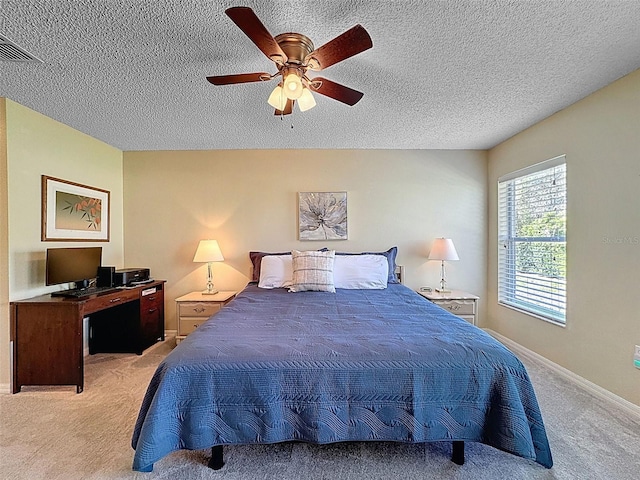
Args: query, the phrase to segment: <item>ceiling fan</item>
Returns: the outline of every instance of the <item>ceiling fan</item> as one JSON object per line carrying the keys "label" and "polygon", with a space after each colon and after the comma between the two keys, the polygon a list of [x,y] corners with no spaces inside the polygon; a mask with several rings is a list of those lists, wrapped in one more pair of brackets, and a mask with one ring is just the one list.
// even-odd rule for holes
{"label": "ceiling fan", "polygon": [[292,32],[280,34],[273,38],[250,7],[233,7],[224,11],[232,20],[266,56],[274,62],[278,71],[273,74],[262,72],[214,76],[207,77],[208,81],[215,85],[224,85],[253,82],[268,81],[276,77],[282,78],[269,97],[268,103],[275,108],[275,115],[290,115],[297,100],[300,111],[305,111],[314,107],[316,103],[311,91],[324,95],[351,106],[355,105],[364,95],[360,92],[322,77],[308,78],[307,71],[319,71],[373,47],[371,37],[361,25],[356,25],[337,37],[316,49],[310,39],[304,35]]}

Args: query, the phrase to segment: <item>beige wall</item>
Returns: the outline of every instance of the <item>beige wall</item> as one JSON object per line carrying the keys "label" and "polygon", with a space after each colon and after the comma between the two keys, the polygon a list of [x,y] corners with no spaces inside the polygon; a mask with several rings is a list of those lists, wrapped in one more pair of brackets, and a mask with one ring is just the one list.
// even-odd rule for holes
{"label": "beige wall", "polygon": [[7,347],[10,341],[9,314],[9,293],[8,270],[9,257],[8,246],[9,241],[8,222],[8,196],[6,132],[6,101],[5,97],[0,97],[0,220],[0,393],[9,391],[9,352]]}
{"label": "beige wall", "polygon": [[[636,71],[505,142],[489,152],[489,186],[488,319],[487,326],[568,369],[635,404],[640,406],[640,370],[633,367],[634,346],[640,344],[640,71]],[[565,329],[497,305],[496,276],[497,249],[496,196],[497,178],[503,174],[566,153],[568,194],[567,247],[567,323]]]}
{"label": "beige wall", "polygon": [[[2,210],[8,212],[8,279],[9,299],[14,300],[26,298],[61,288],[44,286],[44,261],[46,248],[53,247],[91,245],[79,242],[41,242],[40,222],[41,214],[41,175],[47,175],[111,191],[111,242],[92,243],[103,247],[103,260],[121,267],[123,263],[122,180],[122,152],[58,122],[11,101],[6,99],[7,174],[8,182],[8,207]],[[0,360],[0,389],[8,390],[10,374],[8,343],[5,333],[8,329],[8,316],[3,305],[0,327],[2,346]],[[2,236],[2,228],[0,224],[0,239]]]}
{"label": "beige wall", "polygon": [[[640,406],[640,371],[632,367],[633,344],[640,344],[638,293],[640,265],[640,158],[640,72],[633,73],[485,153],[473,151],[423,151],[313,150],[122,152],[10,101],[0,100],[0,208],[3,213],[0,231],[0,391],[9,391],[8,301],[44,293],[44,248],[69,244],[40,242],[40,175],[45,174],[111,190],[111,242],[104,244],[104,264],[150,267],[154,278],[167,279],[167,328],[175,328],[174,297],[205,287],[206,266],[191,263],[199,239],[218,238],[226,260],[214,267],[216,286],[225,289],[241,289],[247,281],[250,269],[247,251],[329,247],[351,251],[399,246],[399,262],[405,265],[408,286],[435,285],[438,280],[438,264],[425,259],[434,236],[452,236],[462,259],[447,266],[450,285],[481,295],[481,323]],[[496,182],[500,175],[561,154],[568,156],[568,321],[565,329],[496,305]],[[297,242],[297,191],[348,191],[349,240],[340,242]]]}
{"label": "beige wall", "polygon": [[[211,237],[219,241],[226,262],[214,264],[214,282],[219,289],[241,289],[246,285],[250,271],[248,252],[252,250],[276,251],[327,247],[344,251],[385,250],[395,245],[399,248],[398,263],[405,265],[407,286],[436,285],[439,279],[439,263],[425,260],[432,240],[439,235],[453,238],[461,259],[450,263],[447,269],[450,286],[467,290],[483,296],[486,288],[486,183],[486,153],[476,151],[327,150],[248,150],[244,151],[176,151],[124,153],[125,261],[127,267],[149,267],[154,278],[167,280],[166,329],[175,329],[175,298],[190,291],[204,289],[207,266],[191,262],[199,240]],[[297,195],[298,191],[348,191],[348,241],[302,242],[297,240]]]}

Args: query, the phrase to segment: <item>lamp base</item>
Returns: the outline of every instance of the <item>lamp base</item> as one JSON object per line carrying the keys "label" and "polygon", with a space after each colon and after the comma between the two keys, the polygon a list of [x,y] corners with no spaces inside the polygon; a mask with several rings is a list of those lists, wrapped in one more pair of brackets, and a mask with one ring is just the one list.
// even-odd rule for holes
{"label": "lamp base", "polygon": [[447,289],[437,288],[434,290],[439,293],[451,293],[451,290]]}
{"label": "lamp base", "polygon": [[214,295],[220,292],[217,290],[205,290],[201,292],[201,294],[206,295]]}

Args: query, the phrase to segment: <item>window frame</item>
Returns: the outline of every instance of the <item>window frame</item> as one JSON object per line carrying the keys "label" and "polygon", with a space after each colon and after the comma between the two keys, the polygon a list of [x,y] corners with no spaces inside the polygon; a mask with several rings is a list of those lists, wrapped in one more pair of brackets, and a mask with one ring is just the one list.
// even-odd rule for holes
{"label": "window frame", "polygon": [[[498,235],[497,288],[498,304],[562,327],[566,327],[566,266],[566,231],[567,191],[566,175],[567,164],[565,154],[550,159],[507,174],[498,178],[498,212],[497,225]],[[564,199],[563,236],[548,237],[516,236],[516,216],[517,202],[515,181],[523,179],[557,167],[564,165],[564,190],[558,197]],[[542,288],[554,288],[552,298],[549,302],[554,307],[546,307],[542,301],[543,297],[534,291],[546,280],[539,277],[529,282],[522,283],[522,279],[528,275],[523,272],[518,273],[517,265],[518,258],[517,246],[534,243],[551,244],[564,244],[565,257],[562,266],[564,273],[562,280],[546,277],[549,285]],[[528,301],[523,300],[525,287],[534,292]],[[546,198],[540,194],[539,199]],[[555,211],[549,207],[548,212]]]}

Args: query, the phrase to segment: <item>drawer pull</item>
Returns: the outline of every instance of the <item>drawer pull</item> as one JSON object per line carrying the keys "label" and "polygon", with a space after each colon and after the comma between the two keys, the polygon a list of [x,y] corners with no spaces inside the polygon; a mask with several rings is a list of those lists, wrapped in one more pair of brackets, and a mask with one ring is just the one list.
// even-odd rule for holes
{"label": "drawer pull", "polygon": [[114,303],[118,302],[122,300],[121,297],[120,297],[113,299],[109,300],[110,303]]}
{"label": "drawer pull", "polygon": [[157,312],[157,308],[151,308],[153,309],[149,309],[148,312],[150,314],[155,312],[156,310]]}
{"label": "drawer pull", "polygon": [[199,327],[199,324],[194,324],[193,327],[194,325],[194,329]]}
{"label": "drawer pull", "polygon": [[193,308],[194,312],[199,313],[201,313],[205,311],[205,308],[203,307],[197,307]]}
{"label": "drawer pull", "polygon": [[460,305],[449,305],[447,308],[452,311],[456,311],[460,309],[461,308]]}
{"label": "drawer pull", "polygon": [[155,301],[156,297],[154,296],[152,296],[147,298],[149,299],[147,300],[151,301]]}

